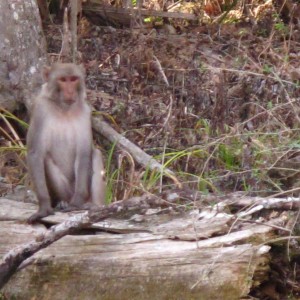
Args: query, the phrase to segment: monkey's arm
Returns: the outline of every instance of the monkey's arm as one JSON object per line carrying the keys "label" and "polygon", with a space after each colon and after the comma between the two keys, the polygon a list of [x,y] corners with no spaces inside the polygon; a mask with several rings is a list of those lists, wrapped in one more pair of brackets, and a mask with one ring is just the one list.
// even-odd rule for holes
{"label": "monkey's arm", "polygon": [[[43,135],[43,128],[39,126],[41,122],[37,122],[40,120],[35,120],[35,122],[30,124],[27,136],[27,146],[28,150],[27,157],[27,161],[30,175],[35,188],[35,189],[39,203],[39,208],[38,212],[32,215],[27,221],[31,223],[54,212],[51,206],[51,200],[47,186],[46,182],[45,165],[45,160],[46,154],[43,145],[42,147],[43,141],[42,139]],[[39,130],[35,129],[39,128]]]}

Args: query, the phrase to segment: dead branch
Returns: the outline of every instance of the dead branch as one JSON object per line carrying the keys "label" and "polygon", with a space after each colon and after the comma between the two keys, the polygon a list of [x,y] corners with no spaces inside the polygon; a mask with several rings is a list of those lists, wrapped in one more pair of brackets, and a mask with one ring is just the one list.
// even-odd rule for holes
{"label": "dead branch", "polygon": [[229,195],[227,195],[228,199],[227,204],[234,206],[243,207],[248,207],[248,209],[259,211],[265,209],[271,209],[294,210],[298,210],[300,207],[300,199],[296,197],[276,198],[252,197],[244,195],[240,192],[236,192]]}
{"label": "dead branch", "polygon": [[59,58],[62,59],[63,62],[65,59],[70,57],[70,51],[71,37],[71,33],[69,29],[68,12],[67,6],[64,11],[63,24],[63,32],[62,41],[62,45]]}
{"label": "dead branch", "polygon": [[146,168],[150,168],[150,170],[157,170],[161,172],[165,175],[172,179],[178,187],[181,187],[181,184],[176,177],[173,171],[165,167],[159,163],[149,155],[142,150],[123,136],[117,132],[105,122],[96,117],[92,117],[93,124],[93,128],[99,133],[104,136],[113,143],[115,143],[121,148],[130,153],[135,160],[141,165]]}
{"label": "dead branch", "polygon": [[172,18],[190,20],[196,20],[199,18],[194,14],[178,12],[167,12],[163,11],[151,10],[136,8],[120,8],[114,7],[107,5],[92,3],[94,1],[89,1],[83,4],[83,12],[88,13],[98,14],[103,17],[111,17],[114,19],[119,19],[119,21],[122,21],[122,17],[125,18],[129,16],[130,17],[133,13],[137,11],[141,16],[148,16],[168,18]]}
{"label": "dead branch", "polygon": [[78,1],[71,1],[71,17],[70,15],[71,31],[72,43],[71,47],[72,51],[72,59],[73,63],[76,63],[77,51],[77,23],[78,5]]}

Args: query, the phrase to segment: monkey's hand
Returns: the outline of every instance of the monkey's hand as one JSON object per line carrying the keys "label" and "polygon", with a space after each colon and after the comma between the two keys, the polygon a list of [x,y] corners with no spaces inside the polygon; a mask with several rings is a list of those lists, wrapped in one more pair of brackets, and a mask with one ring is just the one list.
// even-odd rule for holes
{"label": "monkey's hand", "polygon": [[45,209],[41,209],[37,212],[30,216],[27,221],[28,224],[32,224],[35,223],[41,219],[49,215],[55,214],[54,213],[54,212],[52,208],[49,208]]}
{"label": "monkey's hand", "polygon": [[69,204],[69,207],[77,208],[82,209],[86,201],[84,200],[88,198],[88,195],[86,191],[84,193],[76,192],[75,190],[75,193],[72,198]]}

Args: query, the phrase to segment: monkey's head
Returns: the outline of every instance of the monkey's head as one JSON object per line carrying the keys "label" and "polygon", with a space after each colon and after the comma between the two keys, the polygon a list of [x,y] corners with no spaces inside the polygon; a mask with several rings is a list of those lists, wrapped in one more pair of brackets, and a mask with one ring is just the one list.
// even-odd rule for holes
{"label": "monkey's head", "polygon": [[57,63],[49,67],[44,67],[43,74],[44,79],[47,84],[47,88],[49,92],[49,98],[53,101],[63,105],[71,105],[74,103],[79,101],[84,98],[85,88],[85,69],[81,66],[70,63]]}

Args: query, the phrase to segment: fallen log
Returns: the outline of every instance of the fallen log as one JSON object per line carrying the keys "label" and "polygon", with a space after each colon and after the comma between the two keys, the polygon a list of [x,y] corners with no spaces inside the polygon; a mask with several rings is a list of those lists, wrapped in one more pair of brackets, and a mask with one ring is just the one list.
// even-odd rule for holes
{"label": "fallen log", "polygon": [[[194,201],[192,207],[190,200],[181,201],[173,195],[166,200],[157,196],[145,195],[119,202],[95,212],[67,213],[57,213],[42,220],[47,227],[57,223],[49,229],[41,225],[34,227],[21,223],[37,208],[31,203],[26,203],[0,198],[0,254],[4,263],[6,258],[18,254],[22,248],[26,254],[42,245],[48,246],[20,264],[18,271],[2,289],[5,296],[26,299],[36,298],[41,299],[127,299],[220,299],[238,299],[247,295],[252,287],[267,279],[270,246],[264,245],[266,241],[274,239],[277,226],[285,226],[280,218],[270,220],[264,224],[256,224],[241,221],[235,216],[222,210],[222,203],[230,200],[230,196],[217,203],[212,207],[203,205],[203,200]],[[115,213],[122,214],[116,217]],[[49,241],[54,242],[49,246]]]}
{"label": "fallen log", "polygon": [[132,19],[138,16],[149,17],[174,18],[178,19],[191,20],[198,20],[199,18],[194,14],[179,12],[170,12],[153,10],[137,8],[125,8],[115,7],[101,3],[98,1],[89,1],[83,3],[83,13],[87,15],[92,18],[97,25],[97,15],[99,24],[99,20],[116,25],[118,24],[128,26],[130,25]]}

